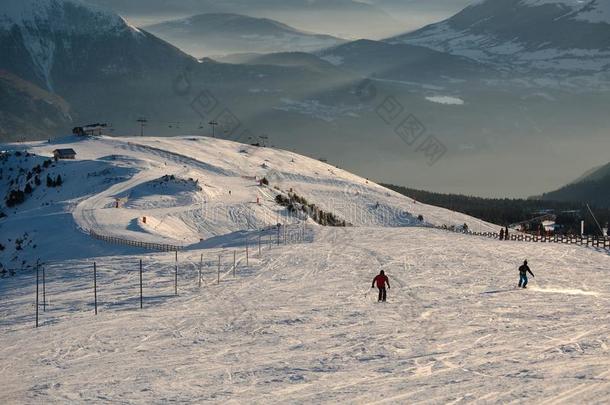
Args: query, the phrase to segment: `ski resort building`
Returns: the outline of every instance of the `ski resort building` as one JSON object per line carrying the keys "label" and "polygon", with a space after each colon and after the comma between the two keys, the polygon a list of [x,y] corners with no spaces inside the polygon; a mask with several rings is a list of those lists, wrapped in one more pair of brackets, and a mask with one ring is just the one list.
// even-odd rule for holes
{"label": "ski resort building", "polygon": [[54,149],[53,153],[55,160],[66,159],[75,159],[76,155],[76,152],[71,148],[67,148],[65,149]]}

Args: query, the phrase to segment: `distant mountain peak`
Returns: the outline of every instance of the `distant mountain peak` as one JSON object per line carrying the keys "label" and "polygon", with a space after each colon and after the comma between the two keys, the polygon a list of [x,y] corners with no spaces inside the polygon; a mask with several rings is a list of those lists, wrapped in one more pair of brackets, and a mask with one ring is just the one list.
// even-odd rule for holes
{"label": "distant mountain peak", "polygon": [[[131,28],[133,30],[138,30],[129,25],[122,17],[115,13],[98,6],[91,5],[78,0],[4,0],[0,6],[0,28],[8,29],[15,25],[22,27],[35,28],[33,27],[43,28],[53,31],[77,31],[114,28],[119,29]],[[84,17],[85,13],[89,19],[94,17],[97,24],[93,26],[89,24],[78,24],[78,16]]]}
{"label": "distant mountain peak", "polygon": [[200,58],[215,55],[223,55],[239,53],[267,53],[293,51],[313,51],[344,42],[342,39],[326,35],[312,33],[300,30],[275,20],[267,18],[254,17],[235,13],[221,12],[223,13],[205,13],[146,26],[146,30],[175,45],[192,55]]}
{"label": "distant mountain peak", "polygon": [[470,57],[478,60],[521,69],[533,69],[548,72],[588,73],[606,70],[610,62],[610,2],[606,0],[487,0],[471,5],[449,19],[425,27],[419,30],[394,37],[386,40],[391,43],[405,43],[424,46],[437,50]]}
{"label": "distant mountain peak", "polygon": [[610,24],[610,3],[606,0],[520,0],[524,5],[528,5],[534,7],[538,7],[548,5],[553,5],[564,9],[569,12],[563,17],[594,23],[603,23]]}
{"label": "distant mountain peak", "polygon": [[200,23],[206,23],[219,26],[229,23],[244,23],[248,22],[253,23],[265,24],[279,29],[296,33],[305,33],[288,25],[269,18],[249,16],[235,13],[218,12],[216,13],[203,13],[167,22],[167,23],[179,25],[180,24],[188,25]]}
{"label": "distant mountain peak", "polygon": [[53,84],[51,78],[55,59],[60,49],[64,51],[71,48],[72,39],[86,37],[91,38],[116,37],[127,34],[138,36],[142,34],[138,29],[128,24],[126,20],[117,14],[97,6],[93,6],[77,0],[3,0],[0,4],[0,33],[4,32],[9,37],[13,37],[13,49],[16,43],[21,44],[30,57],[32,69],[35,75],[40,78],[48,90],[53,90]]}

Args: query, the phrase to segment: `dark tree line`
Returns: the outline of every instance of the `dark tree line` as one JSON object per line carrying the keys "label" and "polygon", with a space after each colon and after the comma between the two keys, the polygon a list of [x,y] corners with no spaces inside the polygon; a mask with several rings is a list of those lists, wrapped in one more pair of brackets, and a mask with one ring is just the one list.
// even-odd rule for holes
{"label": "dark tree line", "polygon": [[[530,220],[540,216],[542,212],[549,211],[556,215],[556,224],[562,226],[562,233],[580,233],[580,221],[585,219],[585,232],[591,234],[600,234],[597,225],[586,207],[586,202],[551,201],[536,199],[510,199],[486,198],[454,194],[444,194],[412,189],[400,186],[383,184],[388,188],[422,203],[438,206],[469,215],[499,225],[508,225]],[[601,226],[605,227],[610,220],[610,208],[591,206],[594,213]],[[531,231],[538,231],[539,222],[530,226]]]}

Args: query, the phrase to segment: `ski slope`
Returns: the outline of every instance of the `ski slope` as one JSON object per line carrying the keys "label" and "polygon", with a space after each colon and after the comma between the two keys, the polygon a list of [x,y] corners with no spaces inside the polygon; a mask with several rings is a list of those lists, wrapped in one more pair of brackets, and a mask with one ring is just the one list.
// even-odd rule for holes
{"label": "ski slope", "polygon": [[[69,137],[49,143],[44,142],[21,145],[6,145],[4,149],[23,150],[47,159],[56,148],[72,148],[78,153],[75,161],[58,161],[49,171],[52,176],[62,175],[63,186],[50,190],[43,186],[36,189],[25,203],[15,208],[2,225],[4,234],[0,242],[6,246],[26,233],[48,247],[44,252],[29,250],[0,252],[0,262],[7,267],[19,267],[24,259],[31,266],[37,258],[60,259],[91,256],[106,250],[111,254],[116,251],[96,243],[86,250],[83,246],[83,234],[92,231],[102,235],[144,242],[169,244],[187,247],[208,239],[244,230],[257,230],[278,224],[300,222],[274,201],[276,194],[285,194],[291,190],[321,208],[356,226],[375,226],[392,227],[438,225],[461,226],[465,223],[473,230],[485,231],[498,230],[495,226],[465,215],[420,203],[331,165],[290,152],[269,148],[261,148],[223,140],[201,137],[163,138],[115,138],[105,137],[87,138]],[[0,184],[0,191],[4,196],[10,188],[6,177]],[[258,180],[265,177],[270,181],[269,187],[260,187]],[[172,176],[175,180],[161,184],[164,176]],[[419,214],[425,218],[423,223],[418,220]]]}
{"label": "ski slope", "polygon": [[[77,260],[52,264],[47,270],[49,309],[43,316],[43,326],[35,331],[32,326],[32,275],[1,282],[0,372],[4,385],[0,398],[3,403],[64,403],[68,402],[141,403],[196,402],[273,403],[573,403],[606,404],[610,393],[610,282],[607,276],[609,256],[583,247],[495,241],[422,228],[353,228],[314,228],[313,243],[266,247],[245,266],[242,255],[236,277],[224,266],[221,284],[216,285],[215,249],[180,253],[180,296],[172,297],[172,254],[142,254],[98,258],[100,313],[93,317],[90,261]],[[369,283],[380,268],[386,271],[392,284],[387,304],[377,304]],[[516,290],[517,266],[526,256],[536,276],[527,290]],[[138,310],[137,262],[145,258],[145,310]],[[194,265],[204,253],[203,286],[199,289]]]}
{"label": "ski slope", "polygon": [[[22,205],[4,210],[8,216],[0,220],[0,259],[5,267],[16,269],[15,276],[0,278],[0,403],[156,403],[179,402],[289,403],[606,403],[610,395],[610,282],[608,253],[580,246],[500,241],[432,229],[430,225],[467,226],[474,231],[494,231],[498,227],[467,216],[417,202],[333,166],[291,152],[250,146],[211,138],[67,138],[55,141],[3,146],[5,150],[27,149],[33,156],[12,156],[4,162],[0,186],[5,193],[10,179],[22,186],[26,175],[17,168],[31,167],[50,156],[54,148],[74,148],[78,159],[57,162],[42,173],[63,177],[62,187],[37,186]],[[349,227],[321,227],[310,219],[290,216],[273,199],[290,190],[354,225]],[[174,296],[174,253],[156,253],[91,239],[87,231],[138,241],[179,244],[185,248],[178,255],[178,296]],[[33,329],[36,273],[31,266],[38,258],[45,264],[47,309],[40,317],[41,328]],[[286,244],[273,244],[276,223],[305,225],[305,239]],[[389,302],[379,305],[369,283],[381,269],[390,276]],[[516,289],[519,265],[526,258],[536,275],[526,290]],[[93,316],[92,263],[97,263],[99,315]],[[143,261],[144,310],[139,309],[139,260]],[[15,237],[25,239],[20,250],[14,248]],[[267,178],[270,186],[261,187],[256,179]],[[256,247],[259,234],[263,242],[260,256]],[[238,262],[234,277],[232,265],[234,251]],[[201,288],[198,282],[199,265],[203,272]]]}

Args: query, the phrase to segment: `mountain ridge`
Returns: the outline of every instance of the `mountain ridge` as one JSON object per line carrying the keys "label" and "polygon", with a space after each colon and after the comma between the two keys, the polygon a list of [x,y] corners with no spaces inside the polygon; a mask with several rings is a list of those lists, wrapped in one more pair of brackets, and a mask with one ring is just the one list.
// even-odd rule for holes
{"label": "mountain ridge", "polygon": [[610,19],[588,21],[587,16],[606,15],[606,8],[596,0],[588,1],[584,6],[560,1],[546,0],[525,2],[520,0],[486,0],[467,7],[453,16],[438,23],[432,24],[415,31],[386,39],[390,43],[406,43],[424,46],[446,52],[470,57],[474,59],[525,71],[533,70],[571,74],[580,73],[592,74],[607,69],[610,64]]}
{"label": "mountain ridge", "polygon": [[200,57],[218,54],[231,54],[248,52],[261,53],[296,51],[311,51],[345,42],[345,40],[328,35],[318,34],[297,29],[281,22],[268,18],[259,18],[233,13],[207,13],[150,25],[143,28],[169,42],[174,44],[193,56]]}
{"label": "mountain ridge", "polygon": [[566,201],[588,203],[603,207],[610,207],[610,163],[593,168],[586,172],[575,180],[557,189],[543,194],[541,198],[547,200]]}

